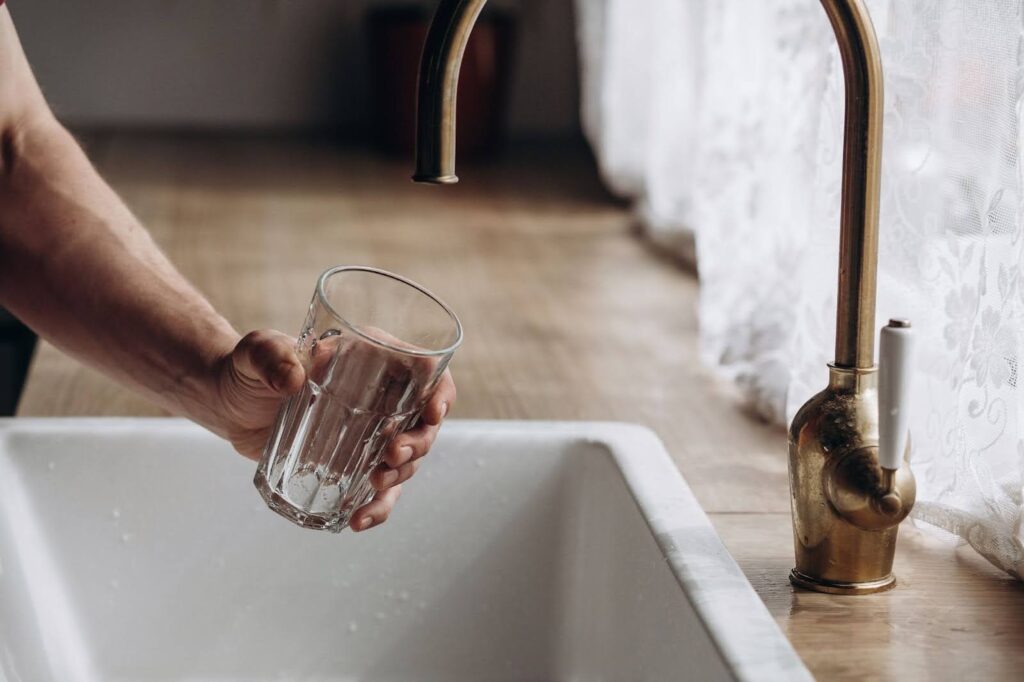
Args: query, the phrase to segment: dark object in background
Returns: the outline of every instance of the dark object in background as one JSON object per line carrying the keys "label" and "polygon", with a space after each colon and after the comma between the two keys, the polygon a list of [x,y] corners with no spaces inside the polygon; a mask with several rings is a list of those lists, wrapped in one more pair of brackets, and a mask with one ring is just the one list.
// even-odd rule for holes
{"label": "dark object in background", "polygon": [[[425,9],[414,6],[377,8],[369,13],[370,57],[375,119],[373,124],[378,145],[385,152],[411,157],[414,151],[416,94],[420,56],[431,17]],[[458,87],[457,114],[458,121],[457,144],[460,156],[472,158],[491,155],[499,150],[503,139],[509,77],[514,48],[515,20],[506,12],[485,10],[471,35],[464,56]]]}
{"label": "dark object in background", "polygon": [[36,342],[35,334],[9,313],[0,307],[0,416],[10,416],[14,414]]}

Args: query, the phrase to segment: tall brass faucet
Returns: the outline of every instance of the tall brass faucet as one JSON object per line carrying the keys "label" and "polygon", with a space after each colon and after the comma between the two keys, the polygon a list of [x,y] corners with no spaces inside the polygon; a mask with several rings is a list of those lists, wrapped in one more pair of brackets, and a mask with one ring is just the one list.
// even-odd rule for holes
{"label": "tall brass faucet", "polygon": [[[911,511],[917,488],[906,460],[909,450],[906,423],[911,339],[909,322],[894,319],[882,331],[880,373],[874,362],[874,336],[883,103],[883,82],[880,52],[871,20],[862,0],[821,0],[835,33],[843,63],[846,100],[835,362],[829,365],[829,385],[800,409],[789,430],[789,469],[796,563],[789,580],[799,587],[836,594],[868,594],[895,586],[892,570],[898,525]],[[486,0],[441,0],[426,38],[419,75],[415,182],[455,184],[456,95],[459,71],[466,43]]]}

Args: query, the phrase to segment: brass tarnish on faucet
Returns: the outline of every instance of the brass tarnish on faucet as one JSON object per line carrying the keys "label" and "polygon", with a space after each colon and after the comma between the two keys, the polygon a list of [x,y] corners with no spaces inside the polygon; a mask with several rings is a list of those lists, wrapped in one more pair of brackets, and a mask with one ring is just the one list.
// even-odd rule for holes
{"label": "brass tarnish on faucet", "polygon": [[[820,0],[833,26],[842,59],[846,94],[836,346],[835,362],[829,366],[829,385],[799,410],[789,431],[789,468],[796,564],[789,578],[798,587],[836,594],[869,594],[895,585],[892,569],[898,525],[909,513],[915,498],[915,482],[905,460],[898,470],[882,468],[879,459],[877,371],[874,362],[874,333],[883,105],[883,85],[880,53],[871,20],[862,0]],[[459,70],[465,45],[485,0],[441,0],[428,34],[420,66],[418,103],[415,181],[442,184],[455,183],[455,104]],[[907,326],[903,321],[894,320],[889,327]]]}

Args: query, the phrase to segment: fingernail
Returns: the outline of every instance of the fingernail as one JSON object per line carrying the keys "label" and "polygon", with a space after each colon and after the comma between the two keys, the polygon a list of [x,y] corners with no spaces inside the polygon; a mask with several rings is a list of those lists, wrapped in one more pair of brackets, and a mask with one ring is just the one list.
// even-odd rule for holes
{"label": "fingernail", "polygon": [[391,470],[384,473],[381,478],[381,482],[383,487],[391,487],[398,478],[399,472],[395,470]]}
{"label": "fingernail", "polygon": [[408,460],[413,456],[414,452],[411,446],[405,445],[407,446],[403,446],[399,449],[399,453],[403,460]]}
{"label": "fingernail", "polygon": [[372,516],[364,516],[358,523],[358,530],[364,530],[368,529],[371,525],[373,521]]}
{"label": "fingernail", "polygon": [[447,401],[446,401],[442,403],[441,410],[441,418],[443,419],[447,415],[449,407],[449,405]]}

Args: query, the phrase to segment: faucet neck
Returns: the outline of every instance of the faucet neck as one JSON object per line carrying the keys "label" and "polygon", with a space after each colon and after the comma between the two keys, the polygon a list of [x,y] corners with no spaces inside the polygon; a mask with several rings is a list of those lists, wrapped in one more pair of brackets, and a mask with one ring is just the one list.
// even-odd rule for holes
{"label": "faucet neck", "polygon": [[836,366],[868,369],[874,365],[874,337],[877,272],[879,215],[884,89],[880,51],[870,16],[862,0],[820,0],[832,24],[839,47],[844,71],[846,102],[844,132],[839,280],[837,301]]}
{"label": "faucet neck", "polygon": [[[846,100],[844,144],[835,366],[866,369],[873,367],[883,106],[883,82],[880,49],[864,0],[821,0],[838,42],[844,73]],[[486,0],[440,0],[426,39],[420,65],[417,119],[415,182],[450,184],[458,181],[455,174],[456,100],[459,71],[467,40]]]}
{"label": "faucet neck", "polygon": [[438,184],[454,184],[459,180],[455,174],[456,102],[459,73],[465,48],[473,28],[487,0],[441,0],[429,28],[421,57],[417,101],[415,182]]}

